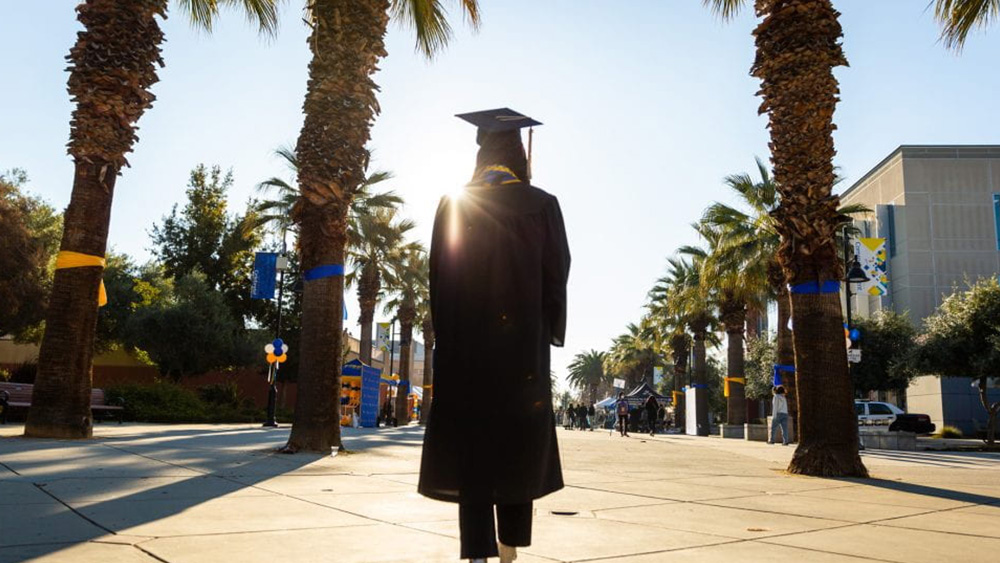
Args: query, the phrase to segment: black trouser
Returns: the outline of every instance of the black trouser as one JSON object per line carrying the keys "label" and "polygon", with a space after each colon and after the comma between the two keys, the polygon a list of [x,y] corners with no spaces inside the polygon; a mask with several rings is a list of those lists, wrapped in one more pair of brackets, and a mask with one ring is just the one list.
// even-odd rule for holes
{"label": "black trouser", "polygon": [[522,504],[510,505],[496,505],[496,526],[494,522],[494,506],[489,504],[473,504],[459,503],[459,519],[461,539],[461,559],[498,557],[497,535],[499,530],[499,542],[514,547],[525,547],[531,544],[532,513],[532,502]]}

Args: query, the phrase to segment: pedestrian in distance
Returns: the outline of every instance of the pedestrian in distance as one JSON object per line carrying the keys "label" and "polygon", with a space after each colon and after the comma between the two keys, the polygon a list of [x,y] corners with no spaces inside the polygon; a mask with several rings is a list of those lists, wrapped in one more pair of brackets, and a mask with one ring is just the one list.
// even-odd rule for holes
{"label": "pedestrian in distance", "polygon": [[644,404],[646,414],[646,418],[650,433],[650,437],[655,435],[657,415],[659,409],[659,405],[656,399],[653,395],[649,395]]}
{"label": "pedestrian in distance", "polygon": [[568,429],[573,430],[576,424],[576,407],[571,403],[567,409],[568,421]]}
{"label": "pedestrian in distance", "polygon": [[772,409],[772,420],[769,444],[775,443],[776,439],[776,433],[780,427],[782,435],[782,445],[787,446],[789,442],[788,415],[788,408],[785,388],[780,385],[773,388]]}
{"label": "pedestrian in distance", "polygon": [[590,427],[590,420],[588,416],[588,410],[584,403],[580,403],[578,410],[578,418],[580,422],[580,430],[588,430]]}
{"label": "pedestrian in distance", "polygon": [[588,418],[588,426],[590,431],[594,431],[594,425],[596,421],[596,411],[595,406],[592,402],[587,410]]}
{"label": "pedestrian in distance", "polygon": [[620,436],[625,437],[629,436],[628,432],[629,412],[629,406],[627,401],[623,392],[620,392],[616,404],[617,423],[619,428]]}
{"label": "pedestrian in distance", "polygon": [[564,346],[570,254],[559,203],[555,197],[529,184],[530,160],[522,145],[520,129],[541,123],[505,108],[458,116],[477,126],[479,150],[471,182],[459,193],[442,198],[433,227],[429,261],[430,309],[436,338],[433,404],[429,411],[422,454],[418,490],[425,497],[458,504],[460,558],[482,563],[492,556],[509,563],[516,557],[516,548],[531,545],[533,502],[564,487],[551,395],[550,346]]}

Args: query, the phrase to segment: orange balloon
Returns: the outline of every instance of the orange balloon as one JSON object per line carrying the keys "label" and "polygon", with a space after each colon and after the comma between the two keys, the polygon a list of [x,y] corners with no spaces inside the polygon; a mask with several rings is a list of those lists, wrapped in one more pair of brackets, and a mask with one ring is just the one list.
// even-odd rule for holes
{"label": "orange balloon", "polygon": [[268,353],[267,356],[267,363],[274,363],[276,362],[278,358],[272,353]]}
{"label": "orange balloon", "polygon": [[287,354],[284,353],[279,356],[277,356],[276,361],[279,363],[284,363],[287,359]]}

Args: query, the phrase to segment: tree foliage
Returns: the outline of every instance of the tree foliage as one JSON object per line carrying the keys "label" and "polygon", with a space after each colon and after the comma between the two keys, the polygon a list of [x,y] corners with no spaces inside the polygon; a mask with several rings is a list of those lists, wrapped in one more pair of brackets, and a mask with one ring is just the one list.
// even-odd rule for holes
{"label": "tree foliage", "polygon": [[254,251],[261,244],[261,237],[257,230],[259,223],[253,202],[243,215],[228,215],[227,194],[233,184],[232,171],[223,174],[219,166],[207,167],[200,163],[191,173],[187,191],[187,202],[179,212],[176,206],[162,223],[153,227],[151,235],[155,253],[168,277],[178,279],[200,271],[209,287],[222,293],[225,302],[233,317],[241,320],[261,315],[263,304],[250,300],[250,289]]}
{"label": "tree foliage", "polygon": [[768,336],[762,336],[754,338],[748,338],[746,348],[746,362],[745,366],[746,380],[746,398],[759,400],[770,397],[773,384],[773,367],[777,362],[777,347],[776,340]]}
{"label": "tree foliage", "polygon": [[988,390],[989,378],[1000,375],[1000,283],[994,278],[980,280],[963,291],[959,290],[946,297],[936,312],[925,320],[925,333],[919,339],[916,366],[921,373],[932,374],[949,377],[971,377],[977,381],[981,401],[989,416],[987,440],[992,446],[995,437],[997,415],[1000,411],[1000,401],[990,401]]}
{"label": "tree foliage", "polygon": [[596,402],[597,394],[602,387],[610,388],[604,369],[605,353],[594,350],[577,353],[568,367],[568,383],[585,393],[586,400],[591,403]]}
{"label": "tree foliage", "polygon": [[210,286],[204,274],[195,272],[175,281],[173,291],[148,306],[138,308],[129,318],[126,333],[126,344],[145,351],[163,374],[175,379],[227,367],[247,365],[253,361],[258,348],[243,328],[243,324],[232,316],[221,294]]}
{"label": "tree foliage", "polygon": [[58,249],[62,225],[62,216],[43,200],[24,192],[23,188],[28,182],[27,174],[23,170],[15,169],[0,174],[0,240],[4,242],[0,256],[0,335],[13,334],[21,339],[35,340],[31,336],[43,320],[52,279],[52,261]]}
{"label": "tree foliage", "polygon": [[869,318],[856,320],[854,324],[861,334],[860,345],[863,360],[852,369],[855,391],[904,390],[916,374],[911,360],[917,332],[906,316],[887,310],[877,312]]}

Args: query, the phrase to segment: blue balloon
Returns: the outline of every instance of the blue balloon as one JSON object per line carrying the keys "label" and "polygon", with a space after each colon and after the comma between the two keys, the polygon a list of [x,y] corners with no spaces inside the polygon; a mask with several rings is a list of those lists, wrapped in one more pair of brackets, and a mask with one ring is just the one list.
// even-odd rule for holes
{"label": "blue balloon", "polygon": [[275,349],[275,354],[280,356],[282,348],[284,344],[281,338],[276,338],[272,343]]}
{"label": "blue balloon", "polygon": [[860,330],[855,328],[856,329],[851,329],[850,333],[849,334],[851,340],[854,341],[860,340],[859,339],[861,335]]}

